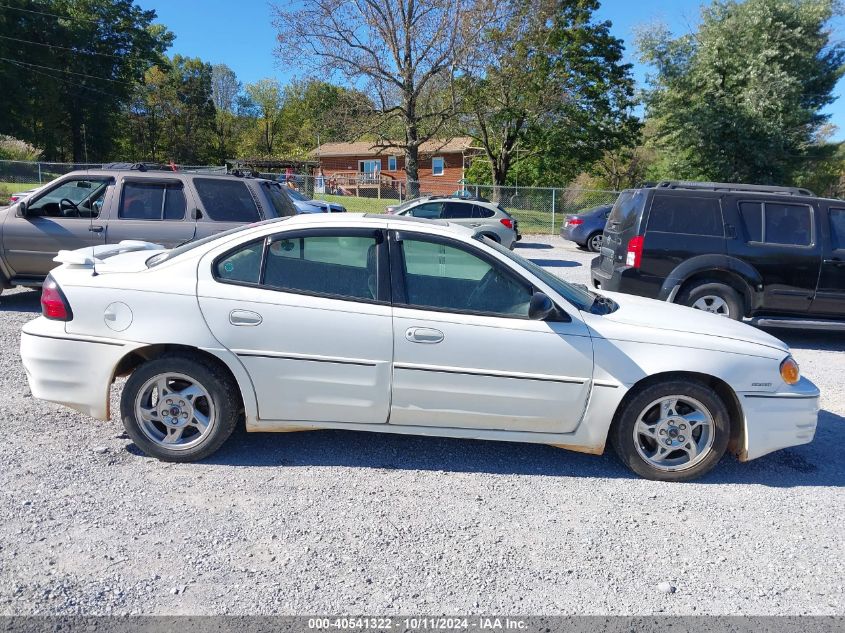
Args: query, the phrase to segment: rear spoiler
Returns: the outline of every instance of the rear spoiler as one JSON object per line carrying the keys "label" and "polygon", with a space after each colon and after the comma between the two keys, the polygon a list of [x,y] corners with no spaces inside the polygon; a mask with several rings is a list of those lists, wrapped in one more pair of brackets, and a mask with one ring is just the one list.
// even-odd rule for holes
{"label": "rear spoiler", "polygon": [[107,258],[119,254],[147,250],[156,250],[160,251],[167,250],[164,246],[149,242],[133,240],[125,240],[115,244],[106,244],[72,250],[61,250],[53,260],[58,263],[81,267],[92,267]]}

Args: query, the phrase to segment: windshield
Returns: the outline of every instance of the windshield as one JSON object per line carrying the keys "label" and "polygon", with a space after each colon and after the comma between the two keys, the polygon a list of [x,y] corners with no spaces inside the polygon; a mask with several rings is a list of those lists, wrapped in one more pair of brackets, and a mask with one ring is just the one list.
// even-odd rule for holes
{"label": "windshield", "polygon": [[586,289],[565,281],[531,261],[517,254],[488,238],[477,236],[477,238],[507,257],[539,278],[561,296],[581,310],[591,311],[598,295]]}
{"label": "windshield", "polygon": [[217,233],[195,241],[191,241],[164,252],[159,253],[151,257],[145,262],[148,268],[151,268],[181,255],[189,252],[196,248],[215,240],[235,234],[245,229],[277,222],[284,221],[287,217],[281,218],[274,218],[255,223],[248,224]]}

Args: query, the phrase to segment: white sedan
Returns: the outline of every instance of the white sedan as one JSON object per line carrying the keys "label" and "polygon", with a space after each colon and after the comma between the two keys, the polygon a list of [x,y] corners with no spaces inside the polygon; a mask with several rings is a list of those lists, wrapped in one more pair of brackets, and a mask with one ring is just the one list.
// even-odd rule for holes
{"label": "white sedan", "polygon": [[800,374],[786,344],[752,327],[684,307],[626,295],[593,292],[568,283],[497,244],[442,221],[423,221],[390,216],[308,215],[257,224],[166,251],[153,244],[130,242],[61,253],[42,293],[42,316],[24,325],[20,350],[33,395],[105,420],[109,418],[109,390],[116,376],[128,376],[121,398],[121,418],[130,437],[145,453],[167,461],[195,461],[216,452],[242,419],[250,432],[337,429],[540,443],[601,455],[609,440],[623,463],[645,478],[685,481],[704,474],[729,450],[742,461],[813,440],[817,419],[820,391]]}

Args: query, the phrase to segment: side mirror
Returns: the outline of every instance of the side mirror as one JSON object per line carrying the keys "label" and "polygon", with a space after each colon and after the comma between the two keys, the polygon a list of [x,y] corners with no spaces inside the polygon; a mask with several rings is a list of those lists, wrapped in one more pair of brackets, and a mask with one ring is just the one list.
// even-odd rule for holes
{"label": "side mirror", "polygon": [[199,209],[195,208],[190,211],[190,216],[192,220],[197,220],[203,217],[202,213]]}
{"label": "side mirror", "polygon": [[27,205],[26,200],[21,200],[18,205],[16,212],[16,217],[26,217],[27,213]]}
{"label": "side mirror", "polygon": [[528,315],[529,319],[534,320],[544,320],[556,313],[556,307],[550,298],[542,292],[538,291],[533,294],[530,301]]}

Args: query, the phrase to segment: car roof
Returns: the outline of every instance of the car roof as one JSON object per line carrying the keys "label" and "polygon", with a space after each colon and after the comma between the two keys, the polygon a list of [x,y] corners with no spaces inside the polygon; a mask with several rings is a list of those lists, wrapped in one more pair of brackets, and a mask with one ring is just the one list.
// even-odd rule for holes
{"label": "car roof", "polygon": [[273,180],[228,174],[205,172],[194,172],[159,170],[152,170],[144,171],[128,169],[99,169],[77,170],[64,174],[59,178],[84,176],[105,177],[114,177],[119,174],[128,175],[133,179],[144,178],[154,179],[188,177],[260,182],[266,182],[278,185],[280,184]]}

